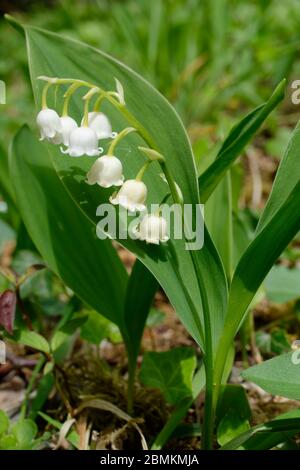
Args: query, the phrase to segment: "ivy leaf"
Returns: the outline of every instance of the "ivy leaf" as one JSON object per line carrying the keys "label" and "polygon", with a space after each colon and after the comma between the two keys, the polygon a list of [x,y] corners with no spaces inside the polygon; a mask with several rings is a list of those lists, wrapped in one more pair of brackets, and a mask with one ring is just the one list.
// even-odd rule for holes
{"label": "ivy leaf", "polygon": [[149,352],[145,354],[142,365],[140,374],[140,378],[143,384],[150,387],[160,389],[166,401],[172,404],[176,404],[181,400],[192,395],[192,381],[196,365],[196,357],[193,349],[184,347],[186,348],[177,348],[164,352]]}

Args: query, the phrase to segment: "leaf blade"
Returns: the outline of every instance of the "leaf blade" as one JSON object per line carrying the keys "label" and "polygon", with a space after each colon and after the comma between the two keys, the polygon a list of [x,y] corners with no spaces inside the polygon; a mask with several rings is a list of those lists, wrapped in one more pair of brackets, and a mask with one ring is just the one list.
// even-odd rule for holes
{"label": "leaf blade", "polygon": [[285,354],[276,357],[243,371],[242,375],[245,379],[253,382],[257,384],[262,388],[272,394],[281,396],[292,399],[299,400],[300,398],[300,375],[299,371],[300,367],[298,362],[293,361],[293,352]]}
{"label": "leaf blade", "polygon": [[284,97],[285,80],[279,83],[279,84],[270,98],[264,105],[257,108],[245,116],[231,131],[220,150],[216,159],[199,178],[199,185],[202,202],[206,202],[219,183],[223,178],[227,171],[235,160],[241,153],[244,148],[259,128],[264,121],[272,111]]}

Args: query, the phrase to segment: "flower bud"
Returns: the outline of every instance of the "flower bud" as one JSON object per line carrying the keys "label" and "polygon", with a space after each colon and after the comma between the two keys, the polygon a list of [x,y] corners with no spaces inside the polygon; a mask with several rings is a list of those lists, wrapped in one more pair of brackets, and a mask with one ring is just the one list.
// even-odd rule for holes
{"label": "flower bud", "polygon": [[41,134],[40,141],[45,139],[49,141],[54,143],[61,140],[62,136],[62,128],[60,119],[58,115],[55,110],[47,108],[43,108],[38,114],[36,120],[38,126]]}
{"label": "flower bud", "polygon": [[[100,112],[94,112],[89,112],[88,115],[88,127],[93,130],[94,130],[97,135],[98,139],[105,139],[110,138],[113,136],[112,129],[110,122],[106,115]],[[80,124],[83,124],[83,120],[82,123]]]}
{"label": "flower bud", "polygon": [[87,175],[87,183],[91,185],[96,184],[96,183],[102,187],[107,188],[114,186],[120,186],[123,184],[124,178],[122,171],[123,170],[121,161],[117,157],[104,155],[96,160],[89,171]]}
{"label": "flower bud", "polygon": [[147,195],[147,186],[141,181],[134,180],[127,180],[120,189],[116,196],[111,196],[110,201],[113,205],[119,204],[125,208],[132,212],[137,211],[142,211],[146,209],[145,203]]}
{"label": "flower bud", "polygon": [[61,149],[63,153],[67,153],[73,157],[79,157],[85,154],[89,156],[95,156],[99,155],[100,151],[98,147],[98,141],[96,133],[91,129],[87,127],[82,126],[75,129],[70,133],[69,140],[69,147],[65,150]]}
{"label": "flower bud", "polygon": [[145,241],[152,244],[158,244],[161,242],[165,242],[169,240],[167,223],[166,219],[161,216],[152,214],[146,214],[140,223],[139,226],[134,229],[133,232],[138,239]]}

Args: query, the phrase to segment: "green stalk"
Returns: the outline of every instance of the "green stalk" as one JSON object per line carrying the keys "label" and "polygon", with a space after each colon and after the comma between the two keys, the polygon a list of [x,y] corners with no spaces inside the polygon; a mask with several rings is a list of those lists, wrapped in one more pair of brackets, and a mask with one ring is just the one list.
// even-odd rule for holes
{"label": "green stalk", "polygon": [[204,323],[205,345],[204,361],[206,378],[205,400],[204,415],[204,420],[202,434],[202,449],[209,450],[213,448],[213,432],[214,424],[213,401],[214,386],[213,371],[213,345],[209,303],[205,286],[203,280],[200,267],[199,268],[197,256],[193,250],[190,251],[195,271],[197,274],[197,280],[201,298],[202,304]]}
{"label": "green stalk", "polygon": [[212,401],[210,415],[211,422],[214,423],[215,419],[218,402],[224,369],[225,367],[228,354],[231,344],[234,339],[236,332],[236,325],[232,323],[225,324],[223,330],[223,334],[220,338],[214,364],[213,385]]}
{"label": "green stalk", "polygon": [[69,103],[71,98],[74,93],[80,86],[78,83],[73,83],[68,89],[65,94],[64,97],[64,102],[63,106],[62,115],[64,117],[68,116],[68,111]]}
{"label": "green stalk", "polygon": [[127,401],[127,411],[130,416],[132,416],[134,411],[134,395],[136,368],[136,359],[135,361],[130,359],[130,356],[128,356],[128,370]]}
{"label": "green stalk", "polygon": [[136,129],[132,127],[128,127],[128,128],[123,129],[112,141],[108,149],[107,154],[109,156],[113,156],[115,148],[120,141],[129,134],[133,132],[136,132]]}
{"label": "green stalk", "polygon": [[48,91],[50,87],[52,84],[53,83],[49,82],[44,86],[42,93],[42,109],[46,109],[48,107],[47,104],[47,97]]}
{"label": "green stalk", "polygon": [[100,108],[100,106],[103,100],[106,99],[107,95],[114,96],[117,94],[114,92],[104,92],[106,93],[101,93],[95,102],[93,110],[95,112],[99,112]]}
{"label": "green stalk", "polygon": [[145,172],[151,163],[151,160],[146,161],[145,163],[141,168],[136,176],[136,181],[142,181],[142,179],[144,175]]}

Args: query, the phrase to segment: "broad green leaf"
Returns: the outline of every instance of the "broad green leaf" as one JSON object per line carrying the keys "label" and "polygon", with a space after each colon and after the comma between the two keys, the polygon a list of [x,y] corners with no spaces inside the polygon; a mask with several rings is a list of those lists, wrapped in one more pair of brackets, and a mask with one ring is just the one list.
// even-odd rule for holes
{"label": "broad green leaf", "polygon": [[241,257],[244,253],[247,248],[254,237],[254,230],[250,224],[248,212],[240,211],[238,213],[234,213],[232,222],[233,224],[233,266],[236,267]]}
{"label": "broad green leaf", "polygon": [[[22,128],[14,140],[10,165],[10,169],[20,212],[29,232],[37,247],[51,269],[62,278],[71,289],[88,304],[100,311],[114,322],[121,323],[123,305],[121,300],[124,298],[127,279],[125,271],[109,240],[100,241],[96,237],[94,228],[87,218],[77,208],[54,171],[52,164],[39,142],[35,139],[27,128]],[[25,179],[27,183],[25,187],[23,183]]]}
{"label": "broad green leaf", "polygon": [[277,87],[267,102],[262,106],[260,106],[245,116],[231,131],[220,150],[216,159],[200,177],[199,180],[199,185],[202,202],[206,202],[226,173],[232,164],[240,155],[244,148],[248,143],[268,116],[272,111],[284,97],[285,80],[283,80]]}
{"label": "broad green leaf", "polygon": [[290,269],[284,266],[274,266],[265,280],[264,285],[266,292],[267,298],[271,301],[277,303],[284,303],[289,301],[294,300],[300,297],[300,268],[294,268]]}
{"label": "broad green leaf", "polygon": [[50,349],[49,344],[45,338],[39,334],[33,331],[27,330],[16,330],[15,334],[9,338],[16,342],[27,346],[32,348],[46,353],[50,353]]}
{"label": "broad green leaf", "polygon": [[232,236],[233,238],[232,229],[232,205],[231,182],[230,174],[227,174],[220,183],[205,205],[205,220],[210,234],[222,259],[228,281],[230,280],[232,275]]}
{"label": "broad green leaf", "polygon": [[181,400],[192,395],[192,381],[194,372],[196,365],[196,359],[194,351],[190,348],[177,348],[164,352],[149,352],[145,353],[140,374],[140,379],[144,385],[154,388],[160,389],[167,402],[171,404],[176,404]]}
{"label": "broad green leaf", "polygon": [[[121,63],[101,52],[84,44],[70,40],[43,30],[25,26],[25,32],[27,41],[31,79],[38,108],[41,102],[42,83],[36,79],[41,75],[81,78],[87,80],[108,90],[115,88],[115,77],[121,82],[124,88],[127,108],[144,127],[155,148],[165,156],[168,168],[181,189],[185,203],[197,204],[199,200],[198,187],[194,162],[189,141],[178,117],[166,100],[144,80]],[[204,246],[201,250],[192,253],[186,250],[184,240],[171,240],[167,246],[150,246],[138,241],[128,240],[119,240],[126,248],[135,253],[157,279],[163,288],[189,331],[204,348],[202,308],[201,297],[196,276],[203,276],[203,292],[214,294],[208,296],[210,312],[211,328],[214,343],[221,334],[227,295],[226,281],[219,257],[207,233]],[[111,192],[84,184],[85,176],[92,163],[92,159],[85,157],[75,159],[63,156],[56,146],[43,144],[42,156],[48,150],[57,173],[76,204],[94,224],[97,224],[96,210],[101,202],[107,202]],[[130,134],[118,149],[117,156],[123,160],[125,178],[134,177],[145,160],[138,148],[139,145],[145,146],[144,140],[136,134]],[[160,203],[167,193],[167,186],[159,176],[161,170],[156,162],[145,175],[145,182],[148,187],[148,203]],[[114,130],[119,131],[129,124],[134,124],[109,105],[104,105],[103,109],[110,117]],[[75,94],[70,111],[73,117],[80,122],[82,115],[82,101],[80,95]],[[49,106],[55,104],[49,100]]]}
{"label": "broad green leaf", "polygon": [[[232,204],[232,208],[233,214],[237,215],[242,211],[240,208],[240,203],[241,195],[243,190],[245,178],[245,169],[241,162],[237,161],[231,166],[229,174],[230,174],[231,182]],[[248,210],[247,208],[243,210],[246,212]]]}
{"label": "broad green leaf", "polygon": [[268,392],[275,395],[279,395],[287,398],[299,400],[300,398],[300,361],[297,360],[300,354],[296,357],[297,351],[295,352],[281,355],[250,368],[243,372],[242,375],[245,379],[255,383]]}
{"label": "broad green leaf", "polygon": [[135,362],[139,353],[140,344],[146,321],[156,291],[158,287],[158,283],[154,276],[151,273],[138,259],[135,263],[128,282],[124,308],[124,320],[128,334],[127,345],[127,349],[131,356],[133,362]]}

